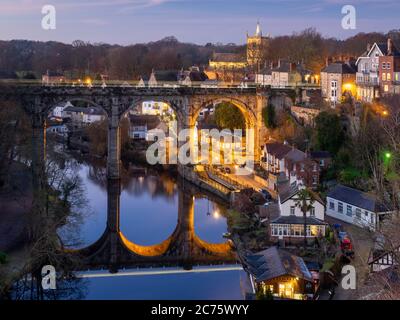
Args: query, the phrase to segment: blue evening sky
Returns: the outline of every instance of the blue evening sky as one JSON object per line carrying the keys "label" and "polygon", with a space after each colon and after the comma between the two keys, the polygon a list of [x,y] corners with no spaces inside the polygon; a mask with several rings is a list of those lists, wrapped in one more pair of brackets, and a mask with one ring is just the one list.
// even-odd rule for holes
{"label": "blue evening sky", "polygon": [[[131,44],[158,40],[166,36],[174,35],[181,41],[202,44],[209,42],[233,43],[244,44],[246,32],[254,33],[257,20],[261,23],[263,32],[275,36],[300,31],[308,27],[316,27],[323,35],[344,38],[351,36],[358,32],[387,31],[400,28],[398,16],[400,9],[400,0],[225,0],[0,0],[0,40],[20,39],[41,40],[55,40],[69,43],[77,39],[93,42],[102,42],[124,44]],[[45,31],[41,28],[41,7],[46,4],[54,5],[57,10],[57,30]],[[357,10],[357,30],[344,30],[341,26],[341,8],[347,4],[355,6]]]}

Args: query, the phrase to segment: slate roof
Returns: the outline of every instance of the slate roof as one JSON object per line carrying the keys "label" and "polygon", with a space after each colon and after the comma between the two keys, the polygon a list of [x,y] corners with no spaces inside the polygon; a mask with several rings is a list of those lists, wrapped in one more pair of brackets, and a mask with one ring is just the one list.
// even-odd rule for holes
{"label": "slate roof", "polygon": [[293,149],[287,153],[284,157],[285,159],[289,160],[294,163],[305,160],[307,157],[307,155],[303,152],[297,149]]}
{"label": "slate roof", "polygon": [[[388,44],[386,43],[377,43],[377,45],[381,51],[384,55],[388,55]],[[400,52],[393,43],[393,53],[390,55],[396,56],[400,56]]]}
{"label": "slate roof", "polygon": [[276,247],[272,247],[270,248],[255,254],[244,256],[245,268],[255,278],[256,282],[267,281],[282,276],[288,276],[296,277],[308,281],[312,281],[312,275],[305,264],[303,259],[297,256],[293,255],[286,251],[281,250]]}
{"label": "slate roof", "polygon": [[279,159],[283,159],[285,155],[289,153],[292,149],[292,147],[276,142],[272,142],[274,143],[267,143],[265,146],[268,153],[273,155],[277,158]]}
{"label": "slate roof", "polygon": [[[286,189],[279,193],[279,199],[281,204],[285,203],[286,201],[290,199],[297,194],[300,190],[298,185],[297,184],[295,185],[290,185],[289,188]],[[314,199],[314,201],[316,201],[322,204],[323,205],[325,205],[323,201],[319,196],[319,195],[311,190],[308,190],[312,195]]]}
{"label": "slate roof", "polygon": [[341,185],[338,185],[330,191],[327,196],[336,200],[353,205],[360,208],[373,212],[386,212],[391,210],[379,202],[378,202],[374,196],[356,189],[355,189]]}
{"label": "slate roof", "polygon": [[355,74],[356,72],[356,70],[354,69],[349,65],[345,63],[333,63],[322,69],[321,73],[322,72],[330,73],[345,74]]}
{"label": "slate roof", "polygon": [[180,72],[176,70],[163,70],[159,71],[154,71],[154,74],[156,81],[167,82],[174,82],[178,81],[179,75]]}
{"label": "slate roof", "polygon": [[[271,221],[271,224],[285,224],[300,225],[304,225],[304,217],[294,216],[281,216]],[[327,225],[324,222],[314,217],[306,217],[306,224],[309,225]]]}

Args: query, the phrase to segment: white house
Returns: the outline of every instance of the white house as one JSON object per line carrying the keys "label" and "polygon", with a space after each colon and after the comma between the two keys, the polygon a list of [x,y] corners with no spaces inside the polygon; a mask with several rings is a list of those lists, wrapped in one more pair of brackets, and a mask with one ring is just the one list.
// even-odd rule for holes
{"label": "white house", "polygon": [[368,44],[367,50],[358,58],[356,63],[357,67],[356,81],[357,85],[357,95],[359,99],[364,101],[371,102],[375,99],[380,97],[379,86],[379,57],[386,55],[387,45],[383,43],[381,44],[375,43],[372,47]]}
{"label": "white house", "polygon": [[55,107],[54,108],[52,113],[52,117],[61,119],[65,117],[64,110],[68,107],[73,107],[73,105],[69,101],[63,104],[58,105]]}
{"label": "white house", "polygon": [[342,185],[338,185],[328,193],[326,200],[327,200],[327,215],[345,222],[374,230],[379,229],[379,223],[383,216],[384,215],[390,213],[390,210],[378,201],[373,195],[351,188]]}
{"label": "white house", "polygon": [[309,192],[313,198],[308,199],[307,202],[312,207],[306,214],[306,218],[304,218],[304,214],[299,206],[299,195],[300,191],[305,189],[305,187],[301,185],[293,184],[286,190],[280,193],[278,198],[279,206],[279,217],[270,223],[271,235],[273,237],[281,239],[289,239],[304,238],[304,224],[305,222],[307,231],[306,236],[308,238],[314,238],[320,235],[324,237],[325,233],[326,223],[324,222],[325,212],[325,207],[323,201],[314,193],[310,189]]}
{"label": "white house", "polygon": [[83,107],[67,106],[63,111],[63,118],[70,118],[75,124],[88,125],[95,122],[104,120],[106,117],[105,113],[101,109],[94,107]]}

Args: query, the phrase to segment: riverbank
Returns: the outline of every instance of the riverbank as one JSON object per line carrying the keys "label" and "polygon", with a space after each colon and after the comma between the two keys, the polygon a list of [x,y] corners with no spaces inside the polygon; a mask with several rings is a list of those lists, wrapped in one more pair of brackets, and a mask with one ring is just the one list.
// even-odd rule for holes
{"label": "riverbank", "polygon": [[10,172],[10,184],[7,189],[0,192],[0,251],[7,253],[23,245],[26,241],[26,229],[28,221],[28,215],[31,209],[32,199],[31,174],[29,168],[21,164],[14,164]]}

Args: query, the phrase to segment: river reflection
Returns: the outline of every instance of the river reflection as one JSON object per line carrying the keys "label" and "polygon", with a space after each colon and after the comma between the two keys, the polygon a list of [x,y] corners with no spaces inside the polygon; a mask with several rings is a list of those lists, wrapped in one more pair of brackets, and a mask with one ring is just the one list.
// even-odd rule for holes
{"label": "river reflection", "polygon": [[[122,182],[121,198],[120,227],[121,231],[127,239],[137,244],[146,246],[160,243],[170,236],[176,228],[178,217],[178,194],[180,189],[185,188],[185,182],[179,181],[168,173],[160,173],[151,170],[147,170],[140,173],[131,173],[125,172]],[[107,213],[107,185],[105,179],[105,171],[103,167],[84,163],[79,166],[78,174],[86,191],[89,213],[84,216],[79,232],[79,243],[76,247],[86,247],[99,239],[106,229]],[[194,211],[194,224],[196,235],[203,240],[212,243],[220,243],[225,242],[223,235],[227,230],[227,221],[224,215],[227,209],[226,204],[208,199],[205,195],[200,193],[195,196]],[[69,229],[67,225],[59,232],[66,237]]]}

